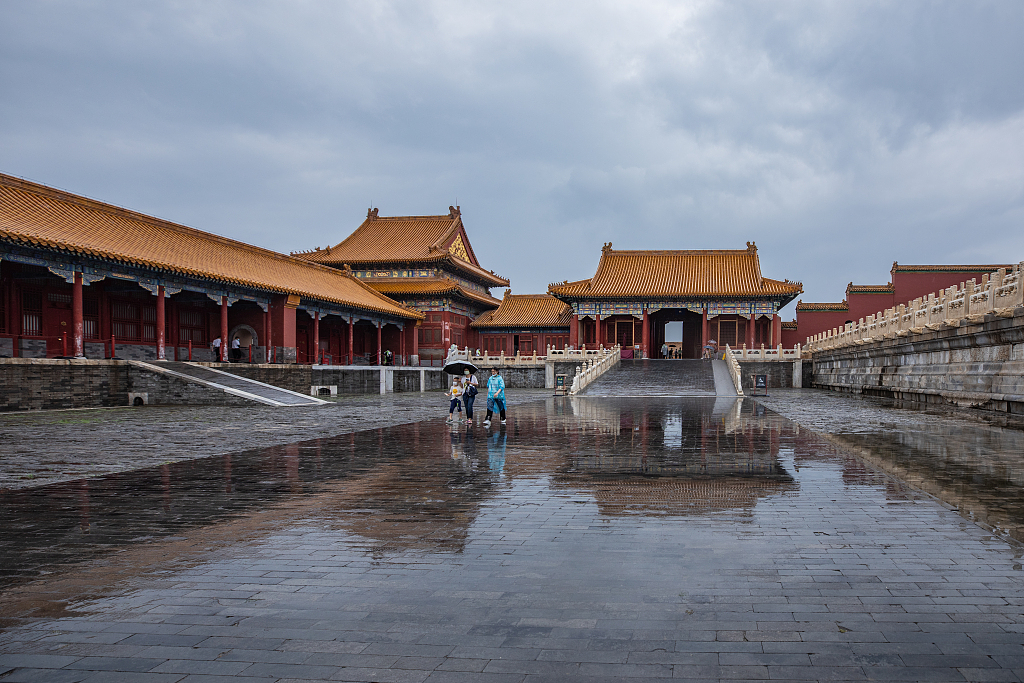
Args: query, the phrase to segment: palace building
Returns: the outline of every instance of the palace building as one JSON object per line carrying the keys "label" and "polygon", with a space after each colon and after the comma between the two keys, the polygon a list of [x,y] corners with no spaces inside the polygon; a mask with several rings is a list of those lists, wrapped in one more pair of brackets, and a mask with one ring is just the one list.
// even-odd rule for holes
{"label": "palace building", "polygon": [[258,361],[296,362],[379,363],[384,348],[404,356],[415,348],[417,325],[424,315],[393,300],[348,273],[6,175],[0,174],[0,356],[214,360],[210,342],[220,337],[222,360],[232,339],[239,339],[242,358]]}
{"label": "palace building", "polygon": [[335,246],[292,254],[297,257],[311,262],[349,271],[357,279],[390,298],[424,314],[425,318],[415,339],[414,353],[422,360],[440,364],[451,345],[477,347],[479,340],[472,323],[485,313],[499,307],[500,301],[491,295],[490,287],[508,287],[508,280],[481,266],[474,253],[463,223],[460,208],[452,206],[447,215],[384,217],[374,208],[368,211],[366,219],[352,234]]}
{"label": "palace building", "polygon": [[507,289],[498,309],[484,313],[472,323],[480,338],[479,349],[490,355],[530,355],[534,353],[545,355],[548,347],[562,349],[568,347],[572,314],[572,308],[564,302],[548,294],[514,295]]}
{"label": "palace building", "polygon": [[749,241],[745,250],[615,251],[610,243],[604,245],[596,274],[590,279],[549,285],[549,293],[571,307],[569,344],[578,347],[594,348],[622,344],[624,357],[637,354],[647,358],[659,358],[665,338],[665,323],[682,321],[682,351],[685,358],[699,358],[704,344],[714,338],[720,346],[773,346],[781,343],[781,320],[777,312],[803,291],[801,283],[762,277],[756,245]]}

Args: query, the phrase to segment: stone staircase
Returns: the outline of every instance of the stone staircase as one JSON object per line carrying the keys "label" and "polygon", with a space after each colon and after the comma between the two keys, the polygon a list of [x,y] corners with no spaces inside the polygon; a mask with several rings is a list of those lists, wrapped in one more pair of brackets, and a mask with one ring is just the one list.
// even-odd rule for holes
{"label": "stone staircase", "polygon": [[[714,364],[723,361],[685,360],[624,360],[584,390],[585,395],[595,397],[698,396],[737,395],[727,371],[716,373]],[[715,383],[719,375],[725,378]]]}

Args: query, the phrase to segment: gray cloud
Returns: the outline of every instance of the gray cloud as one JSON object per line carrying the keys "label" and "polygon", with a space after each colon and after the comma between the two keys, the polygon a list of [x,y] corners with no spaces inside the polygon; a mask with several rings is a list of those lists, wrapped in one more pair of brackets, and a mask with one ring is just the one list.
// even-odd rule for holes
{"label": "gray cloud", "polygon": [[1010,2],[796,3],[560,3],[112,2],[3,3],[0,12],[0,170],[286,252],[339,241],[359,223],[371,201],[385,214],[436,213],[459,201],[482,263],[511,278],[515,292],[543,291],[548,282],[592,275],[604,240],[624,248],[734,248],[756,239],[766,276],[804,280],[807,300],[839,299],[847,282],[885,282],[890,262],[995,262],[1024,259],[1024,82],[1023,5]]}

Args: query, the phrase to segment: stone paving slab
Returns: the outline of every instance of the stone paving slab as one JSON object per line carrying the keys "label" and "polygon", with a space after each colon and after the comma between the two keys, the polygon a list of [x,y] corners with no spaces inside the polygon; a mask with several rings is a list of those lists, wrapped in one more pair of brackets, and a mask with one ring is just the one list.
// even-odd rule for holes
{"label": "stone paving slab", "polygon": [[[277,408],[267,406],[221,407],[158,406],[0,413],[0,452],[4,466],[0,470],[0,490],[30,487],[131,470],[178,461],[236,452],[247,449],[421,421],[447,414],[448,402],[441,392],[387,394],[331,398],[327,405]],[[508,391],[509,411],[518,405],[551,396],[551,390],[520,389]],[[477,402],[476,421],[481,422],[487,409],[484,398]]]}
{"label": "stone paving slab", "polygon": [[[393,680],[398,681],[847,680],[969,681],[1020,680],[1024,669],[1024,586],[1020,546],[993,534],[816,433],[747,399],[727,405],[710,399],[582,399],[555,399],[519,406],[505,430],[443,425],[441,418],[383,429],[341,434],[90,480],[86,495],[72,484],[57,484],[4,494],[6,528],[24,535],[23,578],[9,578],[0,600],[6,627],[0,634],[0,680]],[[20,508],[49,523],[33,525],[15,515]]]}

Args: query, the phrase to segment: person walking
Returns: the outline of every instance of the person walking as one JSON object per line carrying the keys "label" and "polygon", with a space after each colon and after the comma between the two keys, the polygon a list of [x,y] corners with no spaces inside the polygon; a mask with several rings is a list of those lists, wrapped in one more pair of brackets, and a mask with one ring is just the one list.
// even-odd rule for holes
{"label": "person walking", "polygon": [[218,337],[213,340],[212,344],[212,348],[214,356],[214,362],[218,362],[221,361],[221,347],[222,341],[220,337]]}
{"label": "person walking", "polygon": [[446,394],[450,399],[449,412],[449,416],[445,423],[454,423],[454,414],[457,409],[461,416],[462,410],[460,398],[463,392],[462,386],[459,378],[455,377],[452,385]]}
{"label": "person walking", "polygon": [[667,344],[668,343],[663,343],[661,347],[661,357],[664,358],[669,358],[669,348]]}
{"label": "person walking", "polygon": [[467,416],[466,423],[473,423],[473,409],[475,398],[478,392],[479,383],[477,377],[468,368],[464,370],[462,379],[463,397]]}
{"label": "person walking", "polygon": [[487,386],[487,412],[484,424],[489,426],[496,407],[499,411],[501,424],[506,424],[506,402],[505,385],[503,379],[500,375],[497,368],[491,368],[491,375],[488,379]]}

